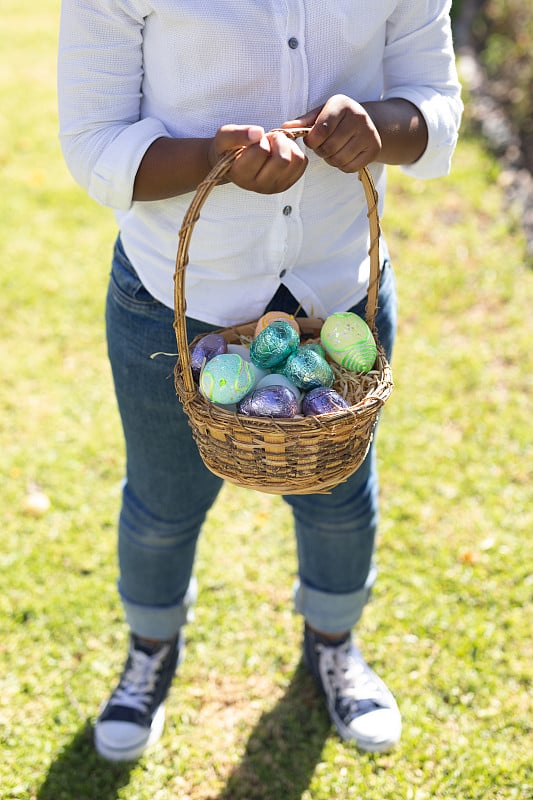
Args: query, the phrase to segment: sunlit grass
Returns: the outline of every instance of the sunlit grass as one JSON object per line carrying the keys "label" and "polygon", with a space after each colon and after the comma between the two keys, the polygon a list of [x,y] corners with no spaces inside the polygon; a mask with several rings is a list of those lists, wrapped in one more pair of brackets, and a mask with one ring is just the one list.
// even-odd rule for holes
{"label": "sunlit grass", "polygon": [[[395,264],[400,298],[400,333],[393,366],[396,386],[380,425],[382,516],[378,558],[381,576],[359,632],[366,653],[397,694],[405,722],[400,748],[386,756],[361,755],[336,739],[310,680],[299,667],[301,620],[292,614],[291,596],[296,564],[289,511],[280,499],[226,486],[206,525],[197,560],[200,594],[195,621],[188,629],[188,654],[169,700],[166,735],[153,753],[134,766],[111,767],[93,754],[90,726],[123,661],[126,634],[115,589],[115,526],[123,467],[123,446],[105,353],[103,307],[114,224],[111,213],[96,206],[74,186],[62,162],[56,132],[54,70],[58,3],[49,0],[36,11],[27,1],[11,7],[4,20],[10,70],[2,72],[3,117],[0,123],[0,194],[2,366],[0,418],[3,529],[1,553],[0,729],[2,797],[24,800],[195,800],[458,799],[525,798],[530,792],[531,573],[533,507],[531,502],[532,274],[523,266],[524,242],[513,213],[505,207],[496,165],[477,140],[463,136],[450,178],[423,184],[392,170],[384,227]],[[37,485],[50,498],[50,510],[35,517],[27,507],[28,492]]]}

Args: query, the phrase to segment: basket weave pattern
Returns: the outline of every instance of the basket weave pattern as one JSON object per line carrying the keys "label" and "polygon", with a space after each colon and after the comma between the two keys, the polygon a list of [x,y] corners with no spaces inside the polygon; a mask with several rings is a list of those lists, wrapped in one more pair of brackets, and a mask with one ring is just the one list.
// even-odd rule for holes
{"label": "basket weave pattern", "polygon": [[[360,465],[368,450],[380,411],[392,391],[392,374],[382,347],[378,340],[375,325],[379,284],[379,222],[377,210],[377,196],[371,176],[366,168],[359,173],[367,201],[370,232],[370,278],[365,318],[376,340],[378,353],[374,369],[365,379],[363,396],[358,390],[351,374],[349,380],[342,380],[342,392],[351,407],[325,415],[280,419],[239,415],[211,403],[201,396],[191,374],[190,345],[187,340],[185,315],[186,305],[184,289],[190,239],[202,207],[210,192],[225,176],[240,151],[233,151],[224,155],[199,186],[184,218],[180,231],[175,276],[175,316],[174,323],[178,352],[178,360],[174,369],[175,388],[189,421],[195,441],[205,465],[215,474],[237,485],[273,494],[306,494],[327,492],[348,478]],[[253,338],[256,321],[219,330],[228,343],[240,344]],[[318,340],[323,320],[297,317],[303,340]],[[295,138],[308,132],[300,129],[288,132]]]}

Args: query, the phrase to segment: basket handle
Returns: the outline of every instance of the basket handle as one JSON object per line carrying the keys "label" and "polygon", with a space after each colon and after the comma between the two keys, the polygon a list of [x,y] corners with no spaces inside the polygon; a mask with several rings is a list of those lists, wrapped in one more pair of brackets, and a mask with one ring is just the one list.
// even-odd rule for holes
{"label": "basket handle", "polygon": [[[224,153],[203,181],[199,184],[189,207],[183,219],[179,234],[179,240],[174,278],[174,308],[175,314],[174,323],[178,352],[181,362],[185,390],[192,393],[196,391],[192,375],[189,349],[186,330],[185,272],[189,259],[189,246],[194,227],[200,216],[200,210],[211,191],[228,173],[232,164],[244,148],[240,148]],[[365,314],[366,322],[374,333],[378,298],[380,271],[379,248],[380,228],[378,212],[378,197],[370,171],[365,167],[359,171],[358,176],[363,185],[368,211],[370,234],[369,256],[370,260],[370,277]],[[277,129],[294,139],[307,134],[311,128],[295,128],[293,129]]]}

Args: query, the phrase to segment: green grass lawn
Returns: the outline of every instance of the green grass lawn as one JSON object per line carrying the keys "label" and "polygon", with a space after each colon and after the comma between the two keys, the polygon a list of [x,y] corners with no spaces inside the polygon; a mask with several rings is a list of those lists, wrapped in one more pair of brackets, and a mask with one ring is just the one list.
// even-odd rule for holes
{"label": "green grass lawn", "polygon": [[[396,692],[405,720],[401,745],[389,755],[365,755],[341,743],[330,727],[320,698],[300,665],[301,620],[292,613],[292,586],[296,565],[289,512],[280,499],[226,486],[206,525],[197,561],[200,595],[194,623],[188,629],[188,654],[168,703],[166,735],[152,753],[135,765],[110,766],[92,750],[92,722],[123,663],[126,633],[116,592],[115,527],[123,465],[123,445],[104,348],[103,303],[115,225],[111,213],[96,206],[74,185],[62,162],[56,137],[55,58],[58,1],[47,0],[37,8],[24,0],[4,12],[0,166],[1,318],[0,451],[3,532],[0,553],[0,782],[2,799],[35,800],[396,800],[528,798],[533,793],[531,719],[532,468],[533,274],[524,262],[525,244],[512,209],[506,207],[496,165],[478,140],[464,133],[450,178],[432,182],[414,181],[391,169],[389,199],[383,224],[396,267],[401,313],[399,339],[393,364],[396,388],[384,412],[379,434],[382,483],[382,517],[378,559],[381,576],[358,633],[368,658]],[[49,509],[38,515],[30,503],[36,486],[51,500]]]}

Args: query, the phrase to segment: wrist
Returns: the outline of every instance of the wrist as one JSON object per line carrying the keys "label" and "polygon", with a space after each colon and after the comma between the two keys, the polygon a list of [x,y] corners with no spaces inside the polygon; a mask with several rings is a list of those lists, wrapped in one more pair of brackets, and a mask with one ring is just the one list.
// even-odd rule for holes
{"label": "wrist", "polygon": [[211,138],[194,138],[186,139],[162,137],[153,142],[146,152],[141,162],[135,179],[133,199],[137,201],[149,201],[165,199],[194,191],[211,169],[209,153]]}
{"label": "wrist", "polygon": [[386,100],[365,102],[361,104],[377,129],[382,143],[382,150],[378,159],[381,163],[402,165],[413,163],[419,159],[426,149],[428,137],[427,125],[421,112],[414,104],[404,98],[391,98]]}

